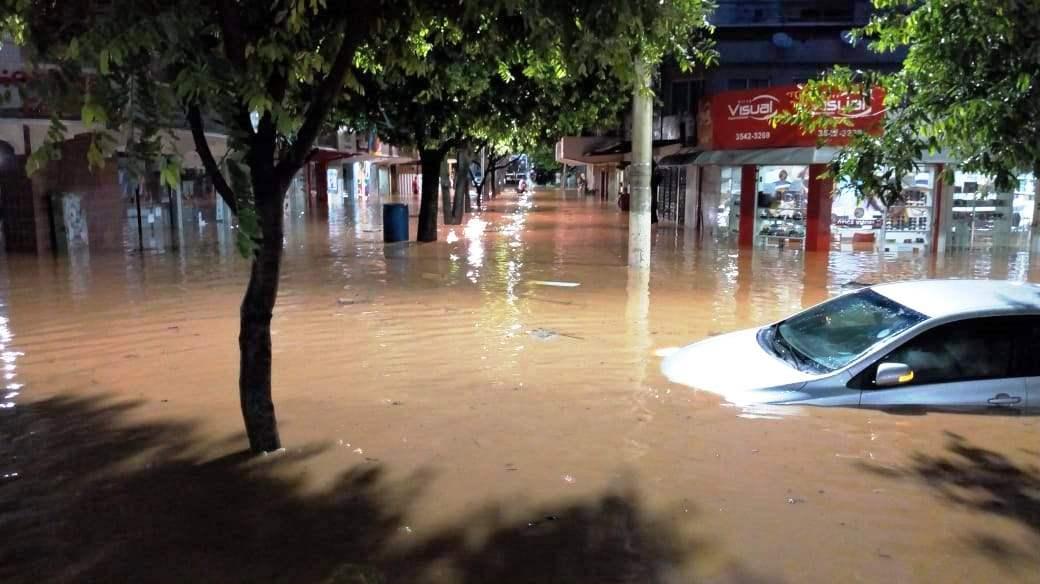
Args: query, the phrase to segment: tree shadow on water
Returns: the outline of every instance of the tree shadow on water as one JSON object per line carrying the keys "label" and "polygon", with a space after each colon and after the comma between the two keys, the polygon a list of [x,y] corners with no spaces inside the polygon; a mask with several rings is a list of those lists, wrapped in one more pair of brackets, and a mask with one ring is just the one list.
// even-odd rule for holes
{"label": "tree shadow on water", "polygon": [[[407,512],[433,478],[427,471],[392,481],[379,464],[361,464],[341,474],[330,488],[317,492],[304,489],[297,464],[323,450],[321,446],[273,456],[213,455],[223,446],[201,442],[193,422],[133,422],[126,415],[138,405],[105,398],[83,399],[57,398],[20,405],[0,414],[0,583],[212,583],[375,584],[443,582],[510,584],[673,582],[678,567],[705,549],[701,543],[682,538],[673,523],[647,513],[631,492],[621,491],[524,513],[500,504],[489,505],[429,534],[411,534],[405,529]],[[733,571],[724,581],[752,581],[740,571]]]}
{"label": "tree shadow on water", "polygon": [[[871,473],[895,479],[910,479],[922,482],[928,486],[943,500],[953,505],[1010,519],[1024,527],[1040,541],[1040,466],[1029,464],[1017,464],[1003,454],[973,445],[963,436],[947,431],[946,453],[942,455],[916,454],[908,467],[894,468],[865,463],[861,467]],[[1036,564],[1035,551],[1017,549],[1013,544],[995,536],[978,533],[968,537],[968,543],[981,553],[998,560],[1028,560]]]}

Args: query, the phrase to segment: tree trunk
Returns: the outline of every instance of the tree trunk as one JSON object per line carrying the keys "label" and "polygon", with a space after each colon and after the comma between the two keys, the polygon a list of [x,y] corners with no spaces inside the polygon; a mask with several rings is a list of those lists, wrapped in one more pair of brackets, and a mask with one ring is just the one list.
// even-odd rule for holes
{"label": "tree trunk", "polygon": [[421,158],[422,182],[419,219],[418,223],[417,242],[432,242],[437,240],[437,202],[441,165],[445,155],[444,150],[430,149],[421,149],[420,154]]}
{"label": "tree trunk", "polygon": [[881,226],[879,230],[878,250],[882,255],[885,254],[887,234],[887,227],[889,208],[888,206],[881,202],[882,218]]}
{"label": "tree trunk", "polygon": [[1038,231],[1040,231],[1040,160],[1033,166],[1034,192],[1034,208],[1031,223],[1031,227],[1034,234]]}
{"label": "tree trunk", "polygon": [[464,164],[460,162],[458,175],[462,177],[462,181],[464,186],[463,194],[464,210],[465,213],[472,213],[473,209],[470,194],[470,189],[472,184],[471,179],[471,171],[472,159],[468,149],[460,150],[459,158],[464,160]]}
{"label": "tree trunk", "polygon": [[471,180],[468,171],[462,174],[463,177],[464,189],[462,194],[464,206],[464,213],[472,213],[473,209],[472,201],[470,195]]}
{"label": "tree trunk", "polygon": [[271,322],[278,291],[284,232],[282,205],[284,189],[279,190],[277,185],[264,186],[254,180],[254,188],[263,237],[253,259],[249,282],[240,310],[240,373],[239,386],[241,407],[251,450],[256,453],[278,450],[281,446],[272,398],[271,382],[272,358]]}
{"label": "tree trunk", "polygon": [[452,199],[451,186],[450,165],[446,155],[442,159],[439,175],[439,181],[441,193],[442,205],[444,218],[443,219],[445,224],[451,224],[452,216]]}
{"label": "tree trunk", "polygon": [[1035,250],[1040,249],[1040,161],[1036,161],[1033,168],[1034,190],[1034,206],[1032,219],[1030,227],[1030,242],[1029,244],[1030,250]]}
{"label": "tree trunk", "polygon": [[452,204],[449,224],[456,225],[462,224],[464,217],[464,213],[471,211],[468,204],[469,176],[468,172],[469,162],[468,152],[464,149],[459,149],[457,156],[457,160],[455,178],[455,188],[454,197]]}
{"label": "tree trunk", "polygon": [[486,176],[482,174],[480,181],[472,181],[474,184],[476,196],[475,204],[477,210],[481,210],[483,202],[482,200],[482,196],[484,185],[486,182]]}
{"label": "tree trunk", "polygon": [[479,211],[483,205],[483,194],[487,179],[487,147],[481,147],[479,156],[480,176],[480,181],[474,181],[476,189],[476,206]]}
{"label": "tree trunk", "polygon": [[497,171],[494,161],[489,166],[487,177],[483,180],[487,181],[490,180],[491,188],[491,198],[494,199],[498,196],[499,192],[498,184],[497,179]]}

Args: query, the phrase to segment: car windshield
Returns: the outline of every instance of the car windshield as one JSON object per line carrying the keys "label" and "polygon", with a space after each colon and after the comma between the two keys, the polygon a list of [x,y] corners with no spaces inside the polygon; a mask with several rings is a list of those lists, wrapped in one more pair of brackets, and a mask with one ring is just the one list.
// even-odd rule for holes
{"label": "car windshield", "polygon": [[774,336],[814,370],[832,371],[843,367],[879,343],[925,320],[925,316],[871,290],[867,289],[830,300],[781,322],[775,327]]}

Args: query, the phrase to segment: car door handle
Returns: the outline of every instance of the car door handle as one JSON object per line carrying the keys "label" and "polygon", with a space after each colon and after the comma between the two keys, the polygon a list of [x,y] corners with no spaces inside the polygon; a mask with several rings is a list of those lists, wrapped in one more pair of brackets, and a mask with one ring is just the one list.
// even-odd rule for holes
{"label": "car door handle", "polygon": [[990,404],[1000,406],[1015,405],[1021,403],[1022,399],[1021,397],[1011,396],[1005,393],[1001,393],[986,401]]}

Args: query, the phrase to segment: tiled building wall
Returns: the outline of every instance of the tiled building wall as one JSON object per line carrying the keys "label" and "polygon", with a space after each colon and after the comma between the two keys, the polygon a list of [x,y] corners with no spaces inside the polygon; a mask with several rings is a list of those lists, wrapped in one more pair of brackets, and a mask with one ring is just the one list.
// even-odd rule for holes
{"label": "tiled building wall", "polygon": [[36,193],[41,189],[33,189],[33,183],[43,182],[39,180],[34,181],[28,177],[25,171],[26,156],[17,156],[0,170],[0,200],[2,204],[3,227],[7,250],[12,251],[30,253],[42,253],[50,250],[51,244],[48,222],[48,208],[42,192]]}
{"label": "tiled building wall", "polygon": [[57,193],[73,193],[81,196],[87,216],[89,244],[91,250],[118,250],[124,247],[126,212],[118,175],[118,166],[115,159],[109,159],[103,168],[90,170],[86,155],[91,138],[84,134],[66,141],[62,148],[61,160],[51,161],[39,175],[29,179],[25,173],[25,156],[18,156],[15,164],[7,166],[0,174],[0,198],[2,202],[6,246],[9,251],[36,253],[43,253],[51,250],[52,232],[50,215],[51,195]]}

